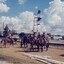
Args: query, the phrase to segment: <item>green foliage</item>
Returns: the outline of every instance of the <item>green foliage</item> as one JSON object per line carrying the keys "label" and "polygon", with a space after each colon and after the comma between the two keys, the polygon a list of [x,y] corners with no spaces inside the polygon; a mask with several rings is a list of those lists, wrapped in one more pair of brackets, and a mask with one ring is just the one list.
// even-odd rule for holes
{"label": "green foliage", "polygon": [[4,29],[3,34],[4,37],[8,36],[9,32],[9,29],[7,25],[6,25]]}

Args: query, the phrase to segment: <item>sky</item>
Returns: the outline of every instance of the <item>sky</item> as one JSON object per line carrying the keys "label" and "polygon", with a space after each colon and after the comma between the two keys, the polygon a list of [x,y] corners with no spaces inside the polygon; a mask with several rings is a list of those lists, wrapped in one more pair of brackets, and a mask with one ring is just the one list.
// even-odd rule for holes
{"label": "sky", "polygon": [[[8,16],[13,17],[11,16],[16,16],[20,13],[24,11],[28,11],[37,12],[36,9],[37,8],[43,11],[43,8],[44,10],[47,6],[48,7],[50,1],[53,1],[51,0],[0,0],[1,1],[3,1],[7,7],[11,8],[9,9],[7,9],[7,13],[0,13],[0,16],[5,15],[3,16]],[[3,12],[5,12],[4,10]]]}
{"label": "sky", "polygon": [[39,27],[38,25],[38,30],[40,33],[45,32],[52,33],[53,34],[57,34],[64,35],[64,17],[63,19],[64,15],[64,0],[0,0],[0,30],[3,30],[3,24],[4,22],[4,26],[8,25],[9,29],[13,30],[13,29],[17,31],[18,33],[23,32],[28,32],[26,33],[32,32],[33,26],[34,17],[38,10],[42,10],[41,11],[40,15],[36,15],[41,17],[43,18],[39,21],[40,25]]}

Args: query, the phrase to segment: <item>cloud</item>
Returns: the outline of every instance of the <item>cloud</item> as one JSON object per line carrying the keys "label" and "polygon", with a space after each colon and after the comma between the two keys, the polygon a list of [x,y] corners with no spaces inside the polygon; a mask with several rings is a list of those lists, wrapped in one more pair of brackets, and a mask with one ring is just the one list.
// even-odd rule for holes
{"label": "cloud", "polygon": [[[34,17],[34,13],[29,11],[26,11],[21,13],[17,16],[13,17],[1,16],[0,19],[0,24],[1,28],[0,29],[4,30],[3,29],[3,22],[5,27],[6,24],[7,26],[8,24],[8,27],[12,30],[13,29],[17,31],[18,33],[22,32],[31,33],[33,29],[33,25]],[[40,26],[37,27],[39,27],[38,32],[39,30],[42,34],[43,31],[48,31],[45,29],[49,29],[49,27],[44,25],[43,21]],[[36,26],[35,30],[36,32],[36,28],[37,28]]]}
{"label": "cloud", "polygon": [[[31,32],[33,28],[33,22],[34,18],[33,14],[34,16],[33,12],[26,11],[21,13],[17,16],[13,17],[8,17],[4,16],[0,17],[0,24],[2,28],[3,22],[5,27],[6,24],[7,25],[8,25],[10,29],[13,29],[17,31],[18,32]],[[0,28],[0,29],[1,29],[1,28]]]}
{"label": "cloud", "polygon": [[7,11],[11,8],[9,7],[5,4],[4,3],[0,3],[0,13],[5,12],[9,12]]}
{"label": "cloud", "polygon": [[26,30],[28,32],[32,31],[33,27],[34,14],[33,12],[26,11],[24,12],[19,15],[19,19],[23,22],[20,23],[22,24],[24,29],[22,30]]}
{"label": "cloud", "polygon": [[53,14],[52,16],[51,14],[51,19],[48,18],[48,23],[54,26],[57,25],[59,25],[61,22],[61,17],[59,15],[55,14]]}
{"label": "cloud", "polygon": [[8,0],[0,0],[0,13],[4,12],[8,12],[10,8],[10,7],[7,6],[6,1]]}
{"label": "cloud", "polygon": [[44,20],[46,24],[50,26],[50,32],[54,33],[55,34],[63,34],[64,30],[63,28],[64,26],[63,27],[64,21],[64,17],[63,19],[64,15],[64,2],[60,0],[55,0],[51,2],[49,2],[49,7],[44,10]]}
{"label": "cloud", "polygon": [[26,0],[18,0],[19,4],[24,4]]}

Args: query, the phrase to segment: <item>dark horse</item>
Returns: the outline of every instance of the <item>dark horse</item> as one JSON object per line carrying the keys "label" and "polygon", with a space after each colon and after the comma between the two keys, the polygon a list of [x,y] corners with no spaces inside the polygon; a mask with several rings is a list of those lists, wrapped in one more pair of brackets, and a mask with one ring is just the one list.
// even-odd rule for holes
{"label": "dark horse", "polygon": [[28,44],[30,44],[30,50],[33,50],[33,52],[35,48],[33,47],[37,47],[37,51],[39,51],[40,48],[42,52],[43,50],[43,48],[44,46],[47,51],[49,46],[48,38],[44,35],[46,34],[42,35],[37,35],[39,36],[30,35],[29,37],[27,36],[23,36],[25,37],[21,38],[21,43],[20,41],[21,49],[24,44],[24,47],[28,47]]}
{"label": "dark horse", "polygon": [[29,40],[27,36],[23,36],[25,37],[21,38],[21,43],[20,41],[21,49],[24,44],[24,47],[28,47]]}

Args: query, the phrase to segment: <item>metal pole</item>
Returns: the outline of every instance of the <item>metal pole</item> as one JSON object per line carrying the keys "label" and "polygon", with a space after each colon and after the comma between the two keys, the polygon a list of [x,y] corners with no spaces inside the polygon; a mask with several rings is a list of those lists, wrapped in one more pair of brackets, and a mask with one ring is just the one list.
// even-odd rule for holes
{"label": "metal pole", "polygon": [[33,24],[33,34],[34,32],[34,27],[35,23],[35,19],[34,17]]}
{"label": "metal pole", "polygon": [[38,32],[38,21],[37,23],[37,34]]}
{"label": "metal pole", "polygon": [[4,29],[4,21],[3,23],[3,31]]}

